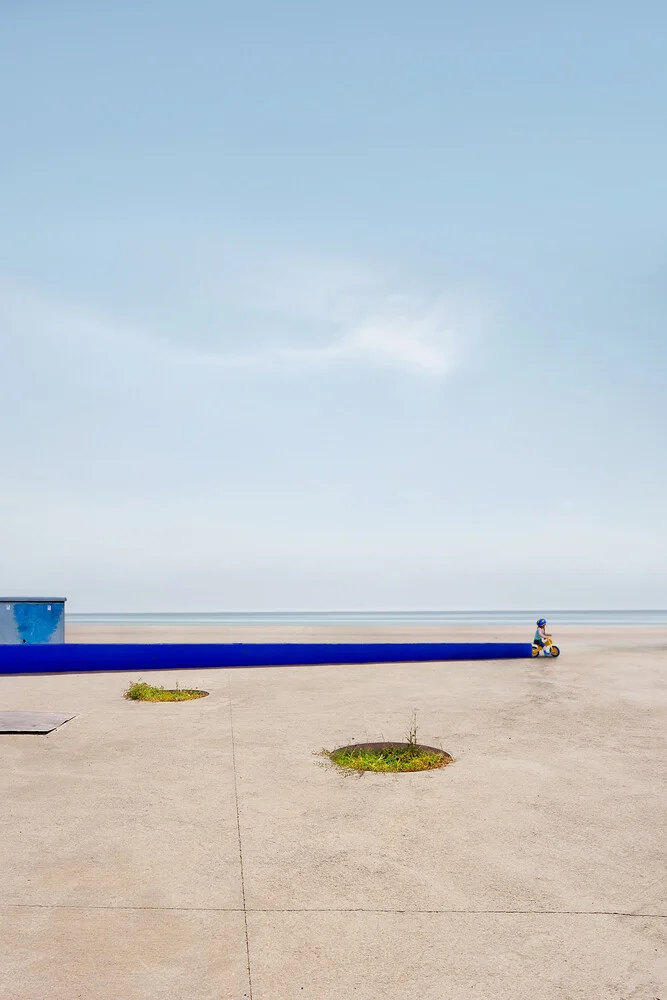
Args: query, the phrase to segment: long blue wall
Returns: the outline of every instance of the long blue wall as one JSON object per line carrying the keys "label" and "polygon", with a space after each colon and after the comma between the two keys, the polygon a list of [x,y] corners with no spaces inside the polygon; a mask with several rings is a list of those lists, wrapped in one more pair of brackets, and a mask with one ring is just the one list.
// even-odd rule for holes
{"label": "long blue wall", "polygon": [[531,656],[531,643],[463,643],[273,644],[72,644],[58,645],[0,645],[0,674],[8,674],[169,669],[330,664],[345,664],[504,659],[526,658]]}

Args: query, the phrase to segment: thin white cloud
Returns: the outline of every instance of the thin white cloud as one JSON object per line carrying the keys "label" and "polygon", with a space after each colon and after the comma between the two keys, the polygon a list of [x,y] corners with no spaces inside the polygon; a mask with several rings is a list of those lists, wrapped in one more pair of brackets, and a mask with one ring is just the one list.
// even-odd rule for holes
{"label": "thin white cloud", "polygon": [[[384,366],[441,376],[452,370],[462,346],[473,333],[480,317],[477,303],[447,300],[443,298],[389,293],[386,280],[360,261],[343,262],[306,256],[271,253],[267,258],[249,261],[240,256],[220,262],[225,284],[224,298],[229,298],[254,316],[258,327],[267,331],[257,346],[217,349],[209,346],[191,359],[201,365],[294,369],[322,369],[349,365]],[[219,303],[224,312],[224,299]]]}
{"label": "thin white cloud", "polygon": [[[328,288],[318,311],[316,293],[308,303],[308,315],[315,329],[318,320],[329,320],[336,301],[344,302],[333,328],[338,332],[327,339],[319,327],[310,342],[287,342],[291,316],[295,321],[303,316],[303,296],[291,302],[287,292],[279,310],[280,341],[270,340],[249,348],[239,346],[249,338],[226,335],[219,348],[203,349],[194,337],[189,343],[95,317],[48,302],[38,295],[6,282],[0,284],[0,316],[4,317],[5,332],[9,327],[27,337],[46,339],[69,355],[108,359],[109,375],[131,359],[143,366],[234,368],[286,371],[323,370],[352,365],[385,367],[442,377],[454,367],[467,323],[450,305],[406,296],[379,296],[377,289],[357,288],[351,283],[344,287]],[[271,316],[266,314],[267,337],[271,337]]]}
{"label": "thin white cloud", "polygon": [[194,355],[189,359],[193,364],[256,368],[322,369],[341,365],[359,363],[376,366],[384,365],[436,375],[445,375],[454,364],[457,337],[454,330],[446,324],[441,311],[421,312],[413,308],[411,312],[386,310],[380,315],[363,320],[350,330],[341,332],[338,338],[312,347],[278,345],[247,352],[208,352]]}

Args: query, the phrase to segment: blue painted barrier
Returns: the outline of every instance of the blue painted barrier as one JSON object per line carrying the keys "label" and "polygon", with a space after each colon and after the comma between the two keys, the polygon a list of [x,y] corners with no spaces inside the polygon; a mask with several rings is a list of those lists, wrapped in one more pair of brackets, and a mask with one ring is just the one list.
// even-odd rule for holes
{"label": "blue painted barrier", "polygon": [[73,644],[0,646],[0,674],[59,673],[198,668],[232,668],[261,666],[318,665],[507,659],[530,658],[531,643],[365,643],[343,644],[326,643],[312,644],[289,643],[183,644]]}

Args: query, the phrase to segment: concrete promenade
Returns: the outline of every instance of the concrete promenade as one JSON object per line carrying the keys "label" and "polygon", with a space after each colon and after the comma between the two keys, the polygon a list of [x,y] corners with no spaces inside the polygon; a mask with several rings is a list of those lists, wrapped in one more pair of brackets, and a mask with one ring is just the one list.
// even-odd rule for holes
{"label": "concrete promenade", "polygon": [[[608,630],[559,629],[560,660],[150,672],[149,683],[205,688],[210,697],[182,704],[129,704],[121,695],[135,673],[0,677],[0,706],[4,709],[78,713],[76,718],[50,735],[0,735],[0,1000],[458,1000],[667,1000],[667,868],[666,839],[667,629]],[[403,738],[416,708],[419,741],[444,747],[457,761],[441,771],[399,775],[343,775],[312,752],[355,741]],[[438,636],[461,639],[461,630],[439,629]],[[499,630],[475,630],[493,642]]]}

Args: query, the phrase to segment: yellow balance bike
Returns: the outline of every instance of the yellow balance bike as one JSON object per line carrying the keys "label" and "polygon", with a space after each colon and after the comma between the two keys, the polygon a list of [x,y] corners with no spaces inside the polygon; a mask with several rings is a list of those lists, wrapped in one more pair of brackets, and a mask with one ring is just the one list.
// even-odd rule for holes
{"label": "yellow balance bike", "polygon": [[532,656],[534,657],[539,656],[541,650],[543,650],[545,656],[559,657],[560,651],[559,647],[553,644],[551,635],[547,635],[545,645],[541,647],[534,643],[532,646]]}

